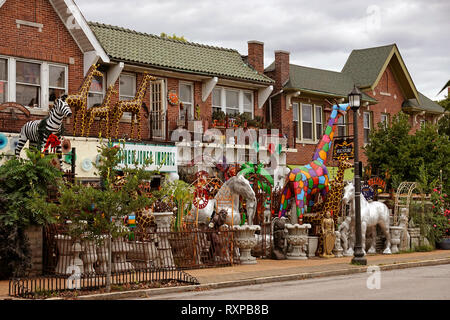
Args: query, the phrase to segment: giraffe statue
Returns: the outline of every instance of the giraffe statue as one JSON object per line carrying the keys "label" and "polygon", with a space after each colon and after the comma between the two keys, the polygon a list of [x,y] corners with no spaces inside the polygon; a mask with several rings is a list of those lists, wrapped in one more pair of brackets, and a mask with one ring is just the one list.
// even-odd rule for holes
{"label": "giraffe statue", "polygon": [[[111,133],[111,120],[115,113],[115,105],[111,104],[111,99],[113,95],[118,93],[118,91],[114,89],[114,85],[113,84],[108,87],[106,92],[105,97],[101,105],[96,107],[93,107],[87,110],[87,117],[89,121],[85,134],[86,138],[89,134],[91,126],[94,121],[95,117],[99,117],[101,122],[105,119],[106,125],[105,123],[106,138],[109,138]],[[100,122],[100,129],[99,136],[102,132]]]}
{"label": "giraffe statue", "polygon": [[76,136],[77,126],[77,117],[79,112],[81,115],[81,135],[84,136],[85,124],[85,120],[87,108],[87,99],[89,90],[94,76],[103,77],[103,74],[99,71],[97,69],[99,65],[93,64],[89,69],[77,93],[67,96],[66,100],[73,112],[74,125],[73,130],[73,135]]}
{"label": "giraffe statue", "polygon": [[119,123],[122,116],[124,112],[132,112],[131,121],[131,129],[130,138],[132,138],[134,129],[134,118],[137,117],[138,140],[142,139],[141,138],[141,118],[140,111],[143,101],[143,99],[147,89],[149,81],[155,81],[156,78],[146,73],[145,73],[143,78],[137,91],[134,99],[130,100],[122,100],[117,102],[115,108],[116,111],[115,116],[116,133],[115,137],[117,140],[119,129]]}
{"label": "giraffe statue", "polygon": [[[311,208],[314,203],[312,199],[319,191],[324,200],[329,190],[329,184],[328,171],[326,167],[326,160],[333,140],[337,122],[340,116],[343,116],[340,112],[345,112],[349,110],[349,104],[337,104],[332,106],[332,111],[324,134],[318,144],[312,160],[309,164],[293,169],[287,176],[280,204],[279,217],[285,216],[287,211],[288,201],[291,197],[295,198],[296,210],[298,221],[301,225],[303,219],[305,208]],[[295,220],[291,217],[291,223]]]}
{"label": "giraffe statue", "polygon": [[[354,165],[342,158],[339,162],[337,174],[336,178],[330,182],[330,191],[324,203],[322,208],[318,214],[313,220],[320,225],[325,217],[326,213],[330,210],[335,225],[337,224],[337,220],[341,213],[342,205],[342,199],[344,187],[344,174],[346,169],[354,167]],[[319,256],[322,252],[323,246],[323,238],[319,232],[319,237],[318,250]]]}

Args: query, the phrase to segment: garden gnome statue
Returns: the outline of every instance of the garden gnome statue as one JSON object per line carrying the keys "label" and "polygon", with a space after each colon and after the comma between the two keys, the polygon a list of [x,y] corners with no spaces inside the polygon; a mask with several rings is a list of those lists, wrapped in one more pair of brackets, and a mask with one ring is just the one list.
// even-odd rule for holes
{"label": "garden gnome statue", "polygon": [[287,252],[286,241],[285,220],[276,218],[275,220],[274,218],[273,233],[273,240],[274,242],[272,250],[272,259],[281,260],[287,259],[286,258],[286,250]]}
{"label": "garden gnome statue", "polygon": [[328,258],[330,257],[334,257],[334,254],[332,253],[335,243],[336,238],[333,218],[331,218],[331,213],[332,212],[328,211],[326,212],[326,216],[322,221],[321,228],[323,240],[323,250],[322,257]]}

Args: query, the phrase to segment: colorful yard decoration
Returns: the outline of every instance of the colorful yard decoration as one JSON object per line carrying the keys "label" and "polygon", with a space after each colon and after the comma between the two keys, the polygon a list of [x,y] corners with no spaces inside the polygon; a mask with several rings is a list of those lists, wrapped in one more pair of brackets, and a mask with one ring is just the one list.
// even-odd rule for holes
{"label": "colorful yard decoration", "polygon": [[337,122],[339,118],[342,114],[338,111],[346,112],[349,108],[349,104],[342,104],[338,105],[333,105],[331,114],[325,132],[316,149],[312,161],[308,164],[299,168],[294,168],[289,174],[284,189],[279,212],[279,217],[285,216],[287,211],[288,201],[291,197],[294,197],[296,206],[297,216],[301,224],[305,210],[305,205],[309,209],[314,203],[313,198],[319,191],[324,199],[329,190],[328,172],[326,166],[327,157],[333,140]]}

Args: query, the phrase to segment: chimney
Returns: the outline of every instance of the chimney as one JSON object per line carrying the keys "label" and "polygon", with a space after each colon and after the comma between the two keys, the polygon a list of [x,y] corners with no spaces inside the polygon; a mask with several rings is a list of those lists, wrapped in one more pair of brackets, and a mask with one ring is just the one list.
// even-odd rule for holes
{"label": "chimney", "polygon": [[248,40],[248,63],[257,71],[261,74],[265,73],[264,72],[264,43],[259,41],[254,40],[250,40],[249,42]]}
{"label": "chimney", "polygon": [[275,79],[276,83],[275,84],[276,88],[274,89],[278,90],[282,89],[283,85],[288,81],[289,77],[290,68],[289,61],[290,53],[287,51],[280,50],[276,50],[275,53]]}

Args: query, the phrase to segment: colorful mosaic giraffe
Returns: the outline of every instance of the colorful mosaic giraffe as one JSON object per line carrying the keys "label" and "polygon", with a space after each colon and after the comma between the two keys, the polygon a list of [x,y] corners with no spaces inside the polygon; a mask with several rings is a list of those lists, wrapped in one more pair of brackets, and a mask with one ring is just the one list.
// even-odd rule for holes
{"label": "colorful mosaic giraffe", "polygon": [[115,117],[116,133],[115,138],[117,139],[119,131],[119,123],[122,116],[124,112],[132,112],[131,121],[131,129],[130,138],[132,138],[134,129],[134,117],[137,117],[138,136],[138,140],[142,139],[141,138],[141,119],[140,110],[143,103],[143,99],[147,89],[149,81],[155,81],[156,78],[146,73],[145,73],[134,99],[130,100],[126,100],[118,101],[115,108],[116,112]]}
{"label": "colorful mosaic giraffe", "polygon": [[101,123],[103,119],[107,123],[105,124],[106,138],[110,138],[111,128],[111,120],[115,113],[115,105],[111,103],[111,99],[113,95],[118,93],[118,91],[114,89],[114,85],[113,84],[108,87],[106,92],[105,97],[101,105],[96,107],[93,107],[87,110],[87,117],[89,121],[85,134],[86,138],[89,134],[90,130],[96,116],[100,118],[99,134],[100,136],[102,132],[101,127]]}
{"label": "colorful mosaic giraffe", "polygon": [[324,199],[329,190],[328,171],[326,167],[327,156],[333,140],[337,122],[342,114],[338,111],[346,112],[349,108],[349,104],[341,104],[339,105],[333,105],[331,115],[324,133],[317,147],[312,160],[309,164],[291,170],[286,180],[280,204],[279,217],[285,216],[288,205],[288,201],[293,195],[295,198],[296,210],[299,223],[302,223],[303,215],[305,211],[305,204],[309,209],[313,204],[313,196],[319,191]]}
{"label": "colorful mosaic giraffe", "polygon": [[87,99],[89,90],[94,76],[104,77],[100,71],[96,70],[99,65],[93,64],[89,69],[86,76],[77,93],[68,96],[66,100],[73,112],[74,125],[73,128],[73,135],[76,136],[77,126],[77,117],[80,112],[81,115],[81,135],[84,135],[85,125],[85,120],[87,108]]}

